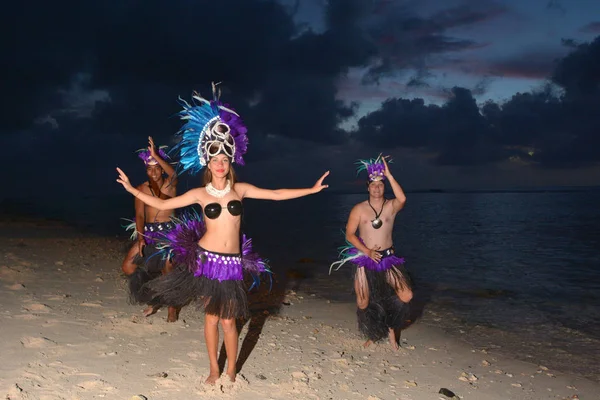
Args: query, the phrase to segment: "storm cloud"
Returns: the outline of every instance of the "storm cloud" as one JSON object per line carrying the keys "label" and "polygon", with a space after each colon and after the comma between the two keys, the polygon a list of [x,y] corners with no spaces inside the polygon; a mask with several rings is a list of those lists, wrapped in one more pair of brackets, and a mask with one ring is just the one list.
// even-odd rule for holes
{"label": "storm cloud", "polygon": [[576,45],[568,55],[559,60],[544,86],[534,91],[514,94],[507,102],[498,103],[490,100],[478,105],[470,90],[458,87],[452,88],[447,102],[442,105],[426,105],[423,99],[410,99],[394,98],[386,100],[379,109],[361,118],[353,137],[364,143],[379,147],[393,147],[412,148],[435,155],[432,159],[436,164],[461,166],[493,164],[508,159],[546,168],[571,168],[589,166],[600,161],[600,153],[596,150],[600,144],[598,129],[600,123],[600,36],[592,42]]}

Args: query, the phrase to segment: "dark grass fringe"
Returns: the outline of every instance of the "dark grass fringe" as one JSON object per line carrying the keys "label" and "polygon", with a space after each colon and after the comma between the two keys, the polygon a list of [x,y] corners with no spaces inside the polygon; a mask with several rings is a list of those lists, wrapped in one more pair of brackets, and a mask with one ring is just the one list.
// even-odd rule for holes
{"label": "dark grass fringe", "polygon": [[164,256],[154,244],[147,244],[143,249],[143,256],[136,254],[133,259],[133,263],[144,269],[149,273],[154,276],[154,275],[158,276],[163,270],[166,264],[166,259]]}
{"label": "dark grass fringe", "polygon": [[138,267],[133,274],[127,276],[129,291],[129,302],[132,304],[143,304],[158,303],[159,299],[145,284],[161,275],[151,274],[144,268]]}
{"label": "dark grass fringe", "polygon": [[197,303],[199,308],[208,314],[216,315],[223,319],[235,319],[239,318],[246,319],[250,316],[245,284],[241,281],[228,280],[224,281],[212,280],[205,277],[195,277],[185,264],[181,264],[169,273],[147,283],[147,287],[164,302],[171,305],[182,307],[193,302]]}
{"label": "dark grass fringe", "polygon": [[[357,309],[358,328],[362,335],[374,342],[380,341],[388,337],[389,329],[400,329],[404,327],[405,322],[409,315],[409,304],[401,302],[393,287],[389,284],[386,276],[388,272],[384,271],[378,272],[365,269],[366,276],[369,288],[369,303],[367,308],[363,310]],[[405,269],[401,265],[389,270],[398,280],[403,288],[412,288],[412,282]]]}

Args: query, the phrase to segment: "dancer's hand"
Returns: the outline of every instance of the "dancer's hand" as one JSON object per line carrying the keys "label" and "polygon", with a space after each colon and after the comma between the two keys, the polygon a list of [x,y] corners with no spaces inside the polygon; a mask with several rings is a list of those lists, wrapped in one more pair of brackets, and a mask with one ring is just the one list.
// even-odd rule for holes
{"label": "dancer's hand", "polygon": [[379,263],[382,257],[381,253],[379,253],[380,247],[381,246],[377,246],[374,248],[369,250],[368,254],[367,254],[369,258],[370,258],[377,263]]}
{"label": "dancer's hand", "polygon": [[388,158],[391,156],[382,156],[381,158],[385,167],[384,171],[384,175],[387,179],[388,178],[391,176],[391,173],[389,169],[388,164],[386,160],[386,158]]}
{"label": "dancer's hand", "polygon": [[140,257],[143,257],[143,250],[146,244],[144,239],[142,238],[140,239],[138,239],[138,253]]}
{"label": "dancer's hand", "polygon": [[149,147],[148,145],[148,150],[149,150],[152,157],[156,159],[157,155],[157,153],[155,145],[152,137],[150,135],[148,138]]}
{"label": "dancer's hand", "polygon": [[116,181],[122,184],[125,189],[126,190],[130,193],[133,193],[134,189],[129,180],[127,176],[121,169],[117,167],[116,169],[119,173],[119,177]]}
{"label": "dancer's hand", "polygon": [[313,187],[313,188],[316,194],[317,193],[326,188],[328,188],[328,185],[324,185],[323,182],[323,180],[329,175],[330,171],[328,171],[324,173],[315,184]]}

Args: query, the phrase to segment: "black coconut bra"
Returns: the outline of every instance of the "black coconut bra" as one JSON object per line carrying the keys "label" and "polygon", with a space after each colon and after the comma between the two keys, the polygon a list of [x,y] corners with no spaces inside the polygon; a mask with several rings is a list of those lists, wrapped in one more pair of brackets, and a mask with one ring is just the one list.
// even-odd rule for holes
{"label": "black coconut bra", "polygon": [[[218,203],[209,203],[204,208],[204,213],[208,219],[215,219],[219,217],[222,211],[222,206]],[[232,216],[238,216],[242,214],[243,208],[241,201],[237,200],[232,200],[227,203],[227,209]]]}

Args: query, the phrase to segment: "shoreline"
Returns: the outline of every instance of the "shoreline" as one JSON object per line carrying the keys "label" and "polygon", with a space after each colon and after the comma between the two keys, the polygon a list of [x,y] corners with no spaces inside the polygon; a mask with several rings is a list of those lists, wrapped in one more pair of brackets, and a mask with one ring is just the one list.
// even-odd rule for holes
{"label": "shoreline", "polygon": [[4,361],[0,367],[0,393],[8,399],[48,399],[129,398],[140,393],[153,400],[179,398],[223,398],[250,399],[259,396],[277,399],[292,398],[339,399],[387,399],[420,400],[443,397],[436,392],[445,387],[463,399],[543,399],[592,398],[600,389],[600,383],[575,375],[554,370],[551,366],[521,361],[493,347],[484,348],[468,342],[474,333],[448,334],[428,312],[402,333],[402,348],[392,353],[387,342],[362,349],[363,339],[358,335],[354,302],[328,300],[304,288],[310,281],[296,282],[302,279],[291,265],[278,277],[270,294],[262,290],[249,294],[254,318],[243,326],[240,336],[240,359],[244,361],[236,384],[207,387],[201,383],[209,370],[202,332],[203,316],[190,305],[182,309],[179,322],[167,324],[165,308],[147,319],[141,316],[142,306],[127,305],[125,286],[119,267],[127,242],[122,239],[83,235],[69,227],[45,226],[40,229],[39,222],[1,222],[0,294],[3,300],[0,315],[0,330],[3,340],[0,349]]}

